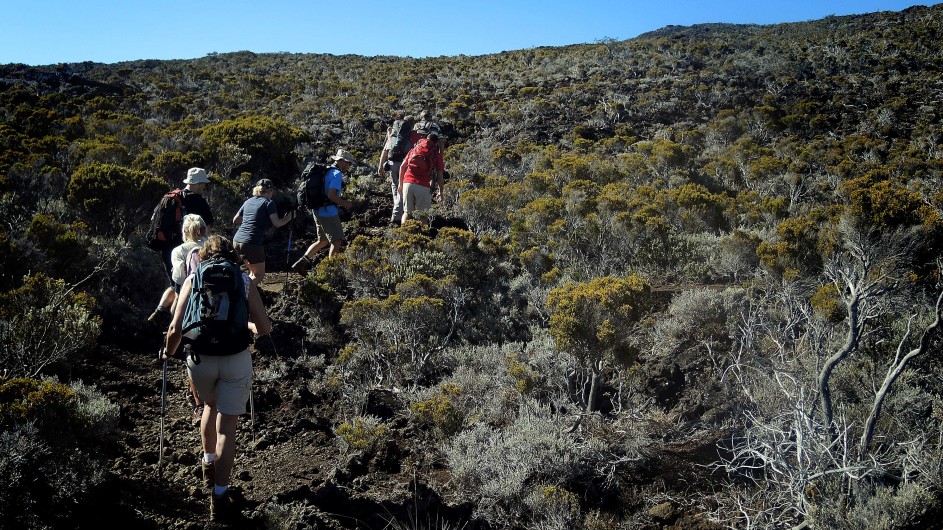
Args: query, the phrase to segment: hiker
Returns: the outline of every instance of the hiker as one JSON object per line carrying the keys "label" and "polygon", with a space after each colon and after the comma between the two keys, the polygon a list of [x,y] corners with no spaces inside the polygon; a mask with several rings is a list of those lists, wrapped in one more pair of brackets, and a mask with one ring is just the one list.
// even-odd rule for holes
{"label": "hiker", "polygon": [[[186,344],[184,351],[190,350],[186,360],[188,374],[207,405],[204,409],[200,427],[203,456],[201,463],[204,485],[213,489],[211,500],[211,518],[219,522],[237,515],[232,492],[229,487],[236,450],[236,433],[239,416],[246,413],[246,404],[250,397],[253,374],[251,353],[249,347],[252,331],[258,336],[268,335],[272,327],[256,285],[237,267],[241,261],[229,240],[221,236],[214,235],[209,237],[198,253],[201,265],[197,272],[185,280],[179,295],[182,301],[176,307],[166,338],[162,361],[174,358],[181,343]],[[202,285],[204,267],[218,265],[230,272],[239,296],[245,297],[238,302],[231,297],[227,306],[247,308],[235,333],[232,326],[202,328],[204,334],[210,334],[209,329],[225,329],[228,334],[216,333],[202,342],[203,336],[195,339],[184,338],[184,322],[188,307],[196,304],[204,289],[196,290],[191,297],[192,284]],[[231,324],[236,321],[231,312],[228,317],[233,321],[224,323]]]}
{"label": "hiker", "polygon": [[157,245],[166,273],[171,285],[165,289],[154,312],[148,317],[148,321],[163,327],[169,319],[171,314],[171,307],[176,297],[176,293],[173,287],[173,266],[170,252],[182,241],[182,219],[187,214],[195,214],[200,216],[207,226],[212,226],[214,219],[210,207],[203,195],[207,185],[210,181],[205,170],[197,167],[188,169],[187,176],[183,181],[186,186],[180,192],[181,207],[180,224],[175,231],[167,234],[167,239]]}
{"label": "hiker", "polygon": [[[182,231],[184,242],[173,249],[171,254],[173,287],[176,294],[179,294],[182,285],[186,279],[195,269],[198,264],[198,251],[206,241],[208,235],[206,224],[201,216],[194,214],[187,214],[183,219],[183,227]],[[192,420],[197,423],[202,418],[204,405],[192,382],[188,377],[192,410]],[[174,306],[179,302],[179,297],[175,297]]]}
{"label": "hiker", "polygon": [[403,112],[397,112],[394,116],[394,123],[389,127],[380,158],[376,174],[382,178],[385,174],[389,179],[393,200],[393,208],[390,223],[399,223],[403,213],[403,206],[402,197],[398,190],[399,170],[402,161],[406,154],[412,146],[411,136],[415,120],[413,116],[405,116]]}
{"label": "hiker", "polygon": [[334,162],[324,177],[324,183],[328,198],[332,204],[312,209],[311,213],[316,223],[318,239],[308,247],[303,256],[292,265],[292,269],[302,275],[306,274],[312,262],[313,257],[322,249],[329,246],[329,256],[342,252],[346,244],[346,239],[340,219],[338,207],[348,210],[352,209],[353,203],[341,197],[344,175],[349,174],[352,166],[355,162],[353,156],[344,149],[338,149],[337,153],[330,158]]}
{"label": "hiker", "polygon": [[431,111],[427,110],[422,110],[419,115],[419,120],[413,125],[413,135],[411,139],[413,145],[429,134],[434,132],[441,135],[441,128],[437,123],[433,121],[433,117]]}
{"label": "hiker", "polygon": [[293,210],[279,217],[276,205],[272,198],[274,194],[274,186],[271,180],[264,178],[258,181],[252,191],[252,195],[240,208],[233,219],[233,223],[239,225],[238,229],[233,238],[235,250],[246,264],[250,272],[250,276],[256,285],[260,284],[265,275],[266,261],[265,250],[263,244],[266,230],[271,227],[279,228],[291,221],[295,215]]}
{"label": "hiker", "polygon": [[[438,133],[432,132],[422,139],[409,151],[400,168],[399,189],[404,201],[404,213],[402,219],[402,223],[422,212],[428,211],[431,207],[433,197],[431,187],[434,176],[437,188],[435,198],[436,202],[442,200],[444,191],[444,161],[437,145],[439,138]],[[431,219],[427,219],[427,225],[431,226]]]}
{"label": "hiker", "polygon": [[440,152],[444,153],[445,146],[444,142],[444,138],[439,124],[433,121],[433,117],[431,111],[427,110],[420,111],[419,121],[414,124],[411,139],[410,149],[421,139],[426,137],[430,134],[435,133],[438,137],[436,142]]}

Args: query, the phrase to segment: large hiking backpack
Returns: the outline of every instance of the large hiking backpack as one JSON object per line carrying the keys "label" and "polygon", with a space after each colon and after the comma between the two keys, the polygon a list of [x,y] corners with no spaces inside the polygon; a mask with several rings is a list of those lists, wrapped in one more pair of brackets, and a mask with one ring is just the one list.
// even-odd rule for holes
{"label": "large hiking backpack", "polygon": [[412,147],[411,142],[411,136],[414,120],[407,120],[401,119],[394,121],[392,128],[392,137],[396,139],[390,150],[389,160],[396,162],[401,162]]}
{"label": "large hiking backpack", "polygon": [[245,350],[251,341],[251,334],[248,328],[248,304],[246,284],[239,266],[223,257],[217,255],[203,262],[198,266],[191,282],[191,290],[186,302],[182,326],[183,340],[184,345],[189,345],[192,352],[197,355],[219,356],[236,354]]}
{"label": "large hiking backpack", "polygon": [[412,150],[413,155],[409,159],[407,168],[412,175],[422,178],[430,178],[434,168],[435,155],[437,154],[438,150],[435,142],[427,138],[424,138],[419,140]]}
{"label": "large hiking backpack", "polygon": [[172,247],[178,245],[182,240],[181,226],[184,214],[183,207],[183,190],[175,189],[164,195],[152,212],[150,228],[148,234],[148,246],[154,250],[161,250],[169,246]]}
{"label": "large hiking backpack", "polygon": [[312,209],[319,208],[331,204],[327,194],[325,183],[325,177],[331,167],[322,164],[314,163],[310,163],[301,174],[301,183],[297,191],[297,197],[298,205],[303,208]]}

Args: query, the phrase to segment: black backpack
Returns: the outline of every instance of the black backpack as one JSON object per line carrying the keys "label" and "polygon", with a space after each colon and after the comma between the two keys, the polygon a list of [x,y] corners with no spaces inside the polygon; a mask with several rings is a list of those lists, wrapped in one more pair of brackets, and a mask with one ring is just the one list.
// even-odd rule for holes
{"label": "black backpack", "polygon": [[331,166],[315,163],[310,163],[303,171],[301,177],[301,183],[297,191],[297,199],[299,207],[310,209],[319,208],[330,204],[325,187],[325,177]]}
{"label": "black backpack", "polygon": [[190,293],[186,301],[182,326],[183,344],[188,345],[197,360],[199,355],[220,356],[237,354],[247,349],[251,341],[251,333],[248,327],[248,309],[247,288],[240,266],[219,255],[215,256],[200,263],[193,276]]}
{"label": "black backpack", "polygon": [[183,204],[183,190],[175,189],[164,195],[152,213],[147,243],[150,248],[159,251],[167,247],[174,247],[182,243],[182,235],[181,230],[184,213]]}
{"label": "black backpack", "polygon": [[390,151],[389,160],[396,162],[402,161],[411,148],[410,139],[414,122],[411,120],[395,120],[392,127],[392,136],[396,140]]}

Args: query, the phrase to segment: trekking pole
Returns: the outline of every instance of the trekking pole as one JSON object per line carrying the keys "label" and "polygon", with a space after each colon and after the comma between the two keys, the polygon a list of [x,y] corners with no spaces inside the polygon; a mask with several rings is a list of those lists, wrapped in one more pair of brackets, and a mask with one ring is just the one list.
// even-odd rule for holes
{"label": "trekking pole", "polygon": [[255,415],[254,394],[253,389],[250,383],[250,396],[249,400],[250,408],[250,416],[253,445],[255,445],[257,441],[256,440]]}
{"label": "trekking pole", "polygon": [[[289,235],[287,248],[286,255],[286,263],[288,267],[285,272],[285,282],[287,283],[289,277],[289,273],[291,269],[291,260],[290,255],[292,243],[293,233],[293,227],[289,224]],[[292,223],[295,221],[293,219]]]}
{"label": "trekking pole", "polygon": [[291,226],[289,229],[289,235],[287,248],[286,255],[286,263],[290,265],[290,255],[292,244],[293,233],[293,229]]}
{"label": "trekking pole", "polygon": [[[162,365],[162,376],[161,399],[160,424],[159,439],[159,449],[158,474],[160,475],[162,471],[162,463],[164,439],[164,421],[166,397],[167,377],[167,369],[168,363],[166,359],[164,359]],[[159,351],[159,358],[163,357],[164,348],[162,346]]]}

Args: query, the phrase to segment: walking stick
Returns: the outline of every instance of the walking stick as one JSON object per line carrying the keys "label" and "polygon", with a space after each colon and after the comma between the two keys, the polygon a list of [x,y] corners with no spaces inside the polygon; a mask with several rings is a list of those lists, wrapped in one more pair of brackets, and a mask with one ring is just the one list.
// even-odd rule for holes
{"label": "walking stick", "polygon": [[[287,248],[286,255],[286,263],[288,267],[285,272],[285,282],[287,283],[289,275],[291,268],[291,260],[290,255],[292,243],[293,233],[293,227],[289,226],[289,235]],[[292,219],[292,224],[294,221]],[[284,292],[284,285],[283,290]]]}
{"label": "walking stick", "polygon": [[[166,398],[167,376],[167,360],[163,360],[162,373],[161,403],[160,422],[159,447],[158,474],[160,474],[162,470],[162,463],[164,439],[164,421]],[[161,348],[160,352],[161,358],[163,355],[163,348]]]}
{"label": "walking stick", "polygon": [[290,264],[291,258],[290,260],[290,255],[292,243],[293,233],[293,229],[291,226],[289,229],[289,235],[287,248],[286,255],[286,263]]}
{"label": "walking stick", "polygon": [[252,385],[250,383],[250,396],[249,400],[250,408],[250,416],[253,444],[257,443],[256,442],[255,413],[254,398],[254,393],[252,389]]}

